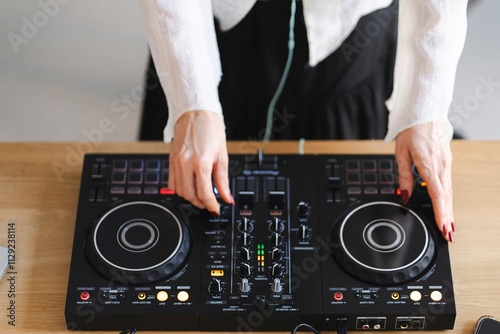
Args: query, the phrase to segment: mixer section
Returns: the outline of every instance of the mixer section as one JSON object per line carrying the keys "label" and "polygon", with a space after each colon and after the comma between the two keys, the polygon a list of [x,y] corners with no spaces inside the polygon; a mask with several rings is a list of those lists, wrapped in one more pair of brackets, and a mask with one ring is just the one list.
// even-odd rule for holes
{"label": "mixer section", "polygon": [[202,285],[204,289],[200,305],[200,328],[208,330],[225,330],[229,327],[237,331],[282,330],[284,324],[297,324],[303,322],[319,325],[321,309],[320,301],[320,264],[315,258],[319,225],[314,209],[317,203],[317,190],[312,186],[316,174],[313,159],[301,169],[294,170],[285,167],[298,163],[293,158],[277,156],[232,157],[231,165],[240,169],[241,173],[231,179],[231,189],[237,204],[232,208],[223,204],[221,216],[212,218],[204,231],[204,254],[208,254],[202,261]]}

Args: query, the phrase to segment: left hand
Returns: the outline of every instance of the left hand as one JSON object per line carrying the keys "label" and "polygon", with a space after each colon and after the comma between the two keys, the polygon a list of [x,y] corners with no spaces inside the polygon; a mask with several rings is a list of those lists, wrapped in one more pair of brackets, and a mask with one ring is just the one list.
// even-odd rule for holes
{"label": "left hand", "polygon": [[442,122],[430,122],[411,127],[399,133],[396,139],[395,155],[399,170],[399,181],[403,202],[407,202],[411,195],[413,190],[414,182],[412,170],[414,164],[422,178],[427,184],[427,189],[432,202],[436,223],[444,238],[450,242],[454,241],[455,224],[454,224],[451,171],[452,157],[450,146],[450,136],[448,132],[449,124]]}

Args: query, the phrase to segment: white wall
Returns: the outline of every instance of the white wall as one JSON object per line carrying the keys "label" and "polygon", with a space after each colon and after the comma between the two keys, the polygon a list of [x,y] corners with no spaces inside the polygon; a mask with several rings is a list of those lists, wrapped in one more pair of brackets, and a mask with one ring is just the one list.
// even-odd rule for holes
{"label": "white wall", "polygon": [[[135,140],[137,135],[144,70],[148,53],[146,40],[138,0],[84,0],[0,0],[0,141],[31,141],[86,140],[86,136],[102,134],[102,140]],[[450,116],[458,131],[468,139],[500,139],[499,123],[500,119],[500,49],[498,14],[500,10],[500,0],[479,0],[469,13],[469,27],[466,45],[459,67],[453,103]],[[92,140],[101,139],[93,136]]]}

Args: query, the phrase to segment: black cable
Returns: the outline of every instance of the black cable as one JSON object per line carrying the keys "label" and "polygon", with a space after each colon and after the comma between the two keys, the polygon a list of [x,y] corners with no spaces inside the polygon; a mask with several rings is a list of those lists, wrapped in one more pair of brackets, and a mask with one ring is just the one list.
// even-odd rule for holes
{"label": "black cable", "polygon": [[[315,334],[320,334],[320,331],[315,328],[312,326],[306,323],[301,323],[296,326],[291,332],[291,334],[296,334],[296,333],[301,327],[305,327],[311,331]],[[347,334],[347,322],[344,320],[339,320],[337,326],[337,333],[340,334]]]}
{"label": "black cable", "polygon": [[338,320],[337,327],[337,333],[340,334],[347,334],[347,322],[344,320]]}
{"label": "black cable", "polygon": [[136,334],[137,331],[135,327],[131,327],[129,328],[128,328],[119,333],[120,334]]}
{"label": "black cable", "polygon": [[305,327],[310,330],[314,333],[316,334],[320,334],[320,332],[312,326],[308,324],[304,323],[300,323],[302,324],[298,324],[291,332],[291,334],[296,334],[296,333],[301,327]]}

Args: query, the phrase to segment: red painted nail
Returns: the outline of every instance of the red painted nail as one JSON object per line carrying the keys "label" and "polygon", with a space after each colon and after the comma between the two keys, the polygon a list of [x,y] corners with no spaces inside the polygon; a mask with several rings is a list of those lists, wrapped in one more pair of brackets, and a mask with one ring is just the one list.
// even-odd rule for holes
{"label": "red painted nail", "polygon": [[402,200],[403,204],[407,204],[409,200],[409,194],[408,190],[402,190],[401,193]]}
{"label": "red painted nail", "polygon": [[452,231],[449,231],[448,234],[448,241],[452,243],[454,242],[454,236]]}
{"label": "red painted nail", "polygon": [[451,222],[451,226],[452,232],[455,232],[456,230],[454,222]]}
{"label": "red painted nail", "polygon": [[218,215],[218,213],[216,212],[210,212],[210,213],[213,217],[217,217]]}
{"label": "red painted nail", "polygon": [[447,226],[445,223],[442,227],[442,231],[443,237],[445,237],[446,238],[448,234],[448,231]]}

